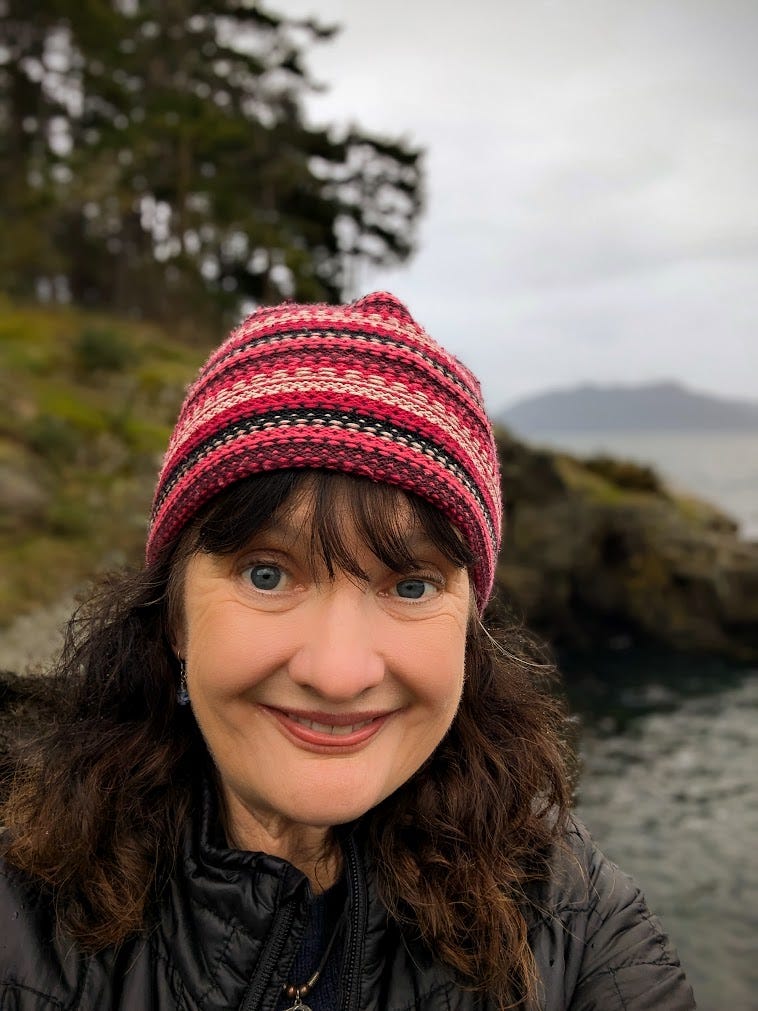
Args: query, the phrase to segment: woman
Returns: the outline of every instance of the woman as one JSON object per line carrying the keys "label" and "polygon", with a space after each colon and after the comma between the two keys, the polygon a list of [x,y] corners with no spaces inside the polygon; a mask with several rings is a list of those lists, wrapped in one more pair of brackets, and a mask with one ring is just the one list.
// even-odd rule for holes
{"label": "woman", "polygon": [[500,538],[501,502],[496,452],[475,378],[426,334],[392,295],[376,294],[342,307],[286,305],[257,311],[210,357],[184,402],[156,489],[144,572],[114,581],[74,624],[55,681],[57,719],[46,739],[32,743],[20,760],[5,809],[4,865],[0,883],[0,1008],[141,1011],[312,1008],[316,1011],[431,1011],[435,1009],[687,1009],[695,1006],[675,956],[636,888],[603,857],[571,816],[560,707],[544,683],[549,669],[523,655],[513,632],[500,642],[480,618],[491,591]]}

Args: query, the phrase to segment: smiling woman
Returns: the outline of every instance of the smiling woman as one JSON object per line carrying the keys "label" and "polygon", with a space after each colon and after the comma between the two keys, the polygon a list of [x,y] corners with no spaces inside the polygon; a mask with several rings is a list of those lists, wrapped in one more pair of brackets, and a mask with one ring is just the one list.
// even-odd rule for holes
{"label": "smiling woman", "polygon": [[516,629],[500,633],[485,615],[500,541],[501,492],[493,438],[475,377],[427,336],[397,299],[380,293],[340,307],[288,305],[256,311],[211,355],[185,400],[158,479],[143,571],[114,577],[74,620],[55,677],[45,681],[59,716],[47,735],[19,753],[4,819],[0,915],[14,924],[0,939],[0,1007],[25,1011],[62,1006],[87,1011],[257,1011],[396,1011],[625,1008],[683,1010],[695,1006],[676,957],[637,889],[606,861],[568,811],[571,788],[563,739],[563,709],[552,690],[552,671]]}
{"label": "smiling woman", "polygon": [[[397,489],[342,475],[307,471],[283,473],[293,484],[289,497],[262,527],[239,544],[221,545],[206,532],[230,506],[222,494],[209,518],[188,533],[192,551],[182,574],[181,608],[175,616],[174,647],[186,664],[186,684],[194,715],[219,774],[228,832],[240,848],[279,853],[322,886],[334,883],[340,867],[339,853],[318,875],[310,854],[328,852],[330,826],[351,822],[387,798],[427,760],[447,732],[458,708],[463,684],[466,631],[472,607],[464,544],[450,530],[446,544],[437,545],[422,527],[423,501],[412,508],[409,498]],[[280,475],[249,478],[236,488],[234,513],[244,531],[247,514],[259,515]],[[390,530],[360,529],[357,516],[378,508]],[[324,528],[327,516],[340,516],[339,527]]]}

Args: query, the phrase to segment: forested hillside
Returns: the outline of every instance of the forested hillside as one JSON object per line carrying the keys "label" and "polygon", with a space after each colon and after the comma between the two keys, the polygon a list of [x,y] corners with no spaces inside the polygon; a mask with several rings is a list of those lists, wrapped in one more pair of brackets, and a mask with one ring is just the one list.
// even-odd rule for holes
{"label": "forested hillside", "polygon": [[3,240],[0,244],[0,290],[16,296],[74,303],[144,318],[212,324],[237,318],[242,304],[275,302],[290,296],[304,300],[339,301],[360,263],[399,263],[411,253],[421,201],[421,152],[407,141],[377,136],[357,125],[309,123],[305,100],[320,84],[309,75],[308,54],[315,45],[328,45],[337,27],[279,16],[273,9],[241,0],[180,0],[171,4],[153,0],[38,3],[8,0],[0,5],[0,192],[3,205]]}

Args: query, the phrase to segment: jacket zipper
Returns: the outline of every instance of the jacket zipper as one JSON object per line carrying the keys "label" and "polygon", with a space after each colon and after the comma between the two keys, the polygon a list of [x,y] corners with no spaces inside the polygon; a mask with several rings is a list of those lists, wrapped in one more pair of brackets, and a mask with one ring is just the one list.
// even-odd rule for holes
{"label": "jacket zipper", "polygon": [[357,1011],[357,995],[353,993],[357,976],[357,966],[359,959],[359,950],[364,932],[366,899],[365,894],[365,884],[361,876],[361,870],[356,848],[355,840],[351,837],[348,842],[347,853],[348,875],[351,891],[350,897],[351,909],[350,929],[347,935],[347,944],[343,974],[342,997],[341,1011]]}
{"label": "jacket zipper", "polygon": [[[350,838],[347,848],[348,880],[350,885],[350,906],[351,912],[342,988],[342,1011],[357,1011],[357,996],[353,992],[357,975],[357,966],[366,907],[365,886],[362,881],[360,863],[357,855],[355,840]],[[275,969],[279,961],[294,920],[296,903],[292,900],[277,918],[274,933],[268,944],[261,965],[257,968],[238,1011],[257,1011],[265,995]]]}
{"label": "jacket zipper", "polygon": [[268,987],[272,975],[280,959],[287,938],[295,918],[295,901],[290,901],[277,920],[275,932],[271,938],[265,952],[262,964],[258,967],[240,1006],[240,1011],[255,1011],[260,1005]]}

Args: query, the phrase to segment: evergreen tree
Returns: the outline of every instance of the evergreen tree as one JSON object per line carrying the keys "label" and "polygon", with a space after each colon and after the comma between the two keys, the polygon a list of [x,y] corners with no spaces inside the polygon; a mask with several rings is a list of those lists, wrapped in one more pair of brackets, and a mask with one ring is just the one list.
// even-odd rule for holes
{"label": "evergreen tree", "polygon": [[15,293],[58,295],[82,303],[164,318],[203,319],[237,311],[242,301],[269,302],[284,297],[333,300],[342,297],[354,262],[393,263],[408,256],[420,204],[420,153],[405,144],[370,136],[355,128],[342,134],[306,123],[303,102],[315,85],[303,65],[309,45],[327,41],[336,31],[313,21],[288,19],[241,0],[46,0],[0,0],[0,129],[3,141],[0,176],[10,239],[0,256],[0,286]]}

